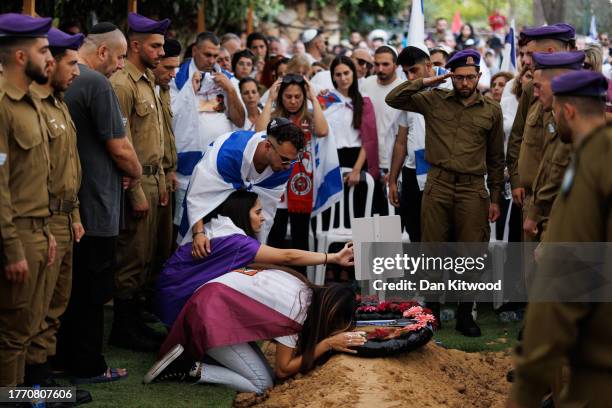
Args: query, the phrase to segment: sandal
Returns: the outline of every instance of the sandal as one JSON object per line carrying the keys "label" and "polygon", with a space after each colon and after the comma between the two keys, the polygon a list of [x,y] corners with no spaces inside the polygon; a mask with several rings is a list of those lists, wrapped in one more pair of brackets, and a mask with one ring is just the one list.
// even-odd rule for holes
{"label": "sandal", "polygon": [[120,374],[120,369],[114,368],[109,367],[106,372],[98,376],[90,377],[75,377],[71,379],[71,384],[87,384],[104,383],[116,381],[127,378],[128,374],[126,370],[125,374]]}

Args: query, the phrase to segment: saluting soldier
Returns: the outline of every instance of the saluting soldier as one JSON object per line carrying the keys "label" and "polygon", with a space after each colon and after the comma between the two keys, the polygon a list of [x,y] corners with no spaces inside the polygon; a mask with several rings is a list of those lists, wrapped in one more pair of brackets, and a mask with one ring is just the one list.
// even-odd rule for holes
{"label": "saluting soldier", "polygon": [[[612,380],[612,326],[609,318],[612,313],[612,303],[533,303],[528,306],[521,354],[516,357],[516,380],[512,389],[509,407],[539,407],[541,398],[547,390],[565,361],[569,362],[571,375],[568,384],[561,394],[559,407],[606,407],[610,405],[608,390]],[[608,85],[603,74],[587,71],[574,71],[553,79],[554,109],[559,136],[564,143],[572,143],[575,151],[572,161],[565,174],[561,190],[553,206],[545,238],[546,242],[609,242],[612,238],[612,174],[609,163],[612,159],[612,125],[606,124],[604,96]]]}
{"label": "saluting soldier", "polygon": [[[425,157],[430,166],[423,195],[422,208],[422,242],[488,242],[490,235],[489,222],[495,222],[501,213],[499,205],[504,182],[503,118],[500,106],[495,101],[483,97],[477,89],[480,73],[479,68],[480,56],[474,49],[459,52],[450,58],[446,66],[451,72],[444,75],[408,81],[397,87],[387,96],[386,101],[391,107],[421,113],[425,118],[426,129],[425,142]],[[472,318],[472,302],[461,302],[457,310],[457,330],[467,336],[481,336],[480,329]],[[424,90],[443,82],[448,77],[452,78],[453,90],[441,89]],[[487,178],[488,193],[485,185],[485,174]],[[436,310],[440,305],[432,305]]]}
{"label": "saluting soldier", "polygon": [[[510,179],[514,203],[523,208],[523,222],[529,210],[528,206],[531,201],[533,183],[542,159],[542,154],[544,142],[543,109],[533,91],[533,84],[529,84],[523,91],[508,143],[506,163]],[[552,25],[526,29],[521,32],[520,36],[526,43],[523,63],[533,71],[533,65],[532,53],[537,52],[543,52],[550,53],[570,50],[570,43],[575,39],[575,30],[570,24],[561,23]],[[533,236],[523,233],[523,241],[533,241]]]}
{"label": "saluting soldier", "polygon": [[127,134],[133,145],[143,169],[143,177],[127,190],[128,210],[125,229],[120,232],[118,244],[118,263],[115,278],[114,309],[114,320],[109,343],[117,346],[147,351],[151,351],[151,347],[143,347],[145,342],[131,342],[129,338],[138,338],[142,333],[155,340],[150,343],[153,347],[162,340],[156,331],[150,328],[143,321],[143,305],[140,298],[147,278],[151,271],[157,232],[157,209],[159,204],[167,206],[168,196],[165,185],[165,177],[162,166],[163,150],[163,114],[160,101],[155,92],[155,78],[151,70],[157,66],[164,55],[164,35],[171,20],[156,21],[134,13],[128,13],[128,50],[125,68],[112,76],[111,80],[119,101],[123,114],[127,119]]}
{"label": "saluting soldier", "polygon": [[173,224],[174,212],[174,193],[178,187],[178,182],[176,174],[177,156],[175,138],[172,128],[173,116],[171,105],[169,83],[176,75],[176,71],[180,65],[181,44],[175,39],[165,39],[164,48],[164,56],[153,72],[155,76],[156,90],[160,100],[163,114],[164,155],[162,161],[162,165],[165,176],[165,186],[169,199],[167,205],[159,206],[158,211],[157,249],[155,253],[155,264],[148,283],[148,289],[154,292],[157,278],[166,260],[171,256],[176,237]]}
{"label": "saluting soldier", "polygon": [[43,117],[48,129],[50,162],[49,199],[51,215],[49,222],[49,227],[57,242],[56,262],[45,273],[45,289],[42,296],[44,319],[34,336],[26,357],[26,383],[35,384],[44,384],[48,382],[51,375],[47,359],[56,354],[56,336],[60,323],[59,318],[65,311],[70,297],[72,273],[73,240],[78,242],[85,233],[80,220],[78,196],[81,177],[81,168],[77,148],[76,130],[67,107],[63,99],[63,93],[80,73],[78,65],[78,50],[85,37],[81,34],[70,35],[52,27],[47,35],[53,59],[49,72],[49,79],[46,84],[33,83],[30,87],[32,94],[40,99]]}
{"label": "saluting soldier", "polygon": [[54,239],[48,228],[49,208],[49,150],[46,126],[40,110],[40,102],[30,94],[29,86],[32,81],[42,84],[48,81],[47,70],[53,59],[49,49],[47,34],[51,26],[51,18],[36,18],[19,14],[11,13],[0,15],[0,58],[4,71],[0,81],[0,261],[0,386],[14,386],[24,383],[26,355],[32,338],[39,328],[43,318],[43,297],[47,268],[54,263],[55,249]]}
{"label": "saluting soldier", "polygon": [[570,162],[571,144],[562,143],[556,130],[556,126],[552,112],[553,94],[552,96],[551,82],[554,77],[568,72],[572,70],[581,70],[585,57],[584,51],[572,51],[570,52],[546,53],[533,53],[534,69],[534,75],[533,86],[543,110],[544,141],[542,159],[532,187],[532,193],[531,201],[527,206],[528,210],[523,226],[524,232],[538,240],[546,226],[551,209],[560,187],[564,172]]}

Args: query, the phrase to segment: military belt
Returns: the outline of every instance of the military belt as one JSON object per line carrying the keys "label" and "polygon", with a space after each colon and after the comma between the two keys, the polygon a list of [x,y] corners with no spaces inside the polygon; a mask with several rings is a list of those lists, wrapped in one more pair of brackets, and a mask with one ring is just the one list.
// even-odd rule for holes
{"label": "military belt", "polygon": [[474,175],[455,172],[451,171],[438,167],[432,167],[429,172],[429,173],[433,178],[455,184],[470,184],[476,182],[482,181],[484,176],[480,175]]}
{"label": "military belt", "polygon": [[159,166],[157,165],[144,165],[142,166],[143,170],[143,175],[146,176],[153,176],[158,174]]}
{"label": "military belt", "polygon": [[20,217],[15,219],[14,217],[13,222],[16,227],[20,229],[31,229],[33,230],[38,229],[42,229],[48,225],[48,217]]}
{"label": "military belt", "polygon": [[50,198],[50,211],[53,213],[59,213],[70,214],[77,205],[76,201],[59,199],[54,198]]}

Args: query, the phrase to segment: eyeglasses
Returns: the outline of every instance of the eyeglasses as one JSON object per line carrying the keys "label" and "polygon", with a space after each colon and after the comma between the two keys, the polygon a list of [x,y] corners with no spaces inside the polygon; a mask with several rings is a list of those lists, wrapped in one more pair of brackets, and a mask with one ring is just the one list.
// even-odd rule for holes
{"label": "eyeglasses", "polygon": [[283,76],[282,83],[287,84],[291,84],[293,83],[300,84],[304,82],[304,77],[300,75],[296,74],[285,74],[287,75]]}
{"label": "eyeglasses", "polygon": [[367,65],[367,66],[371,65],[371,63],[363,59],[359,58],[357,58],[356,61],[359,64],[357,65],[363,66]]}
{"label": "eyeglasses", "polygon": [[477,77],[479,76],[471,74],[473,75],[453,75],[452,78],[455,82],[455,80],[458,82],[462,82],[466,80],[470,82],[472,82],[477,79]]}
{"label": "eyeglasses", "polygon": [[297,154],[299,155],[294,159],[291,159],[284,156],[280,154],[277,147],[271,138],[266,139],[268,140],[270,144],[273,148],[276,153],[280,158],[281,160],[281,164],[284,166],[292,165],[296,163],[300,158],[301,154]]}

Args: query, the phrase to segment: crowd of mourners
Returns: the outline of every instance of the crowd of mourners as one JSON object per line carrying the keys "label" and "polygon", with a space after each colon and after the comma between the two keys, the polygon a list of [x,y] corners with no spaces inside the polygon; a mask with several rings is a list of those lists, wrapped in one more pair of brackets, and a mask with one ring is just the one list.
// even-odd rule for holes
{"label": "crowd of mourners", "polygon": [[[121,380],[129,374],[126,368],[109,367],[104,356],[104,306],[112,301],[113,316],[109,345],[137,351],[160,352],[161,359],[146,373],[145,383],[169,379],[224,384],[240,391],[262,393],[280,379],[312,369],[333,351],[352,352],[367,340],[354,329],[355,295],[350,285],[315,286],[306,275],[306,266],[322,265],[327,283],[352,279],[353,251],[350,243],[334,253],[312,251],[313,217],[320,214],[328,225],[329,209],[354,187],[356,217],[399,214],[404,234],[412,242],[540,241],[557,235],[551,215],[573,147],[564,140],[577,116],[610,112],[611,47],[606,32],[593,39],[577,36],[573,27],[564,23],[520,30],[510,47],[505,17],[492,18],[487,34],[479,37],[470,23],[451,34],[446,18],[437,19],[420,44],[378,29],[368,33],[351,32],[348,39],[330,45],[324,30],[306,29],[298,39],[261,33],[199,33],[186,42],[177,40],[170,19],[155,20],[130,12],[125,32],[109,21],[86,28],[72,22],[53,28],[51,19],[14,14],[0,15],[0,266],[0,386],[54,386],[56,374],[67,376],[77,385]],[[482,335],[473,317],[473,298],[457,303],[456,329],[466,337]],[[255,340],[276,339],[276,366],[271,370]],[[587,100],[560,113],[551,113],[561,97]],[[77,404],[92,400],[87,391],[78,390]],[[528,363],[534,334],[528,332],[525,354]],[[440,303],[427,304],[439,320]],[[373,187],[372,205],[366,205],[369,182]],[[515,398],[533,398],[520,388]]]}

